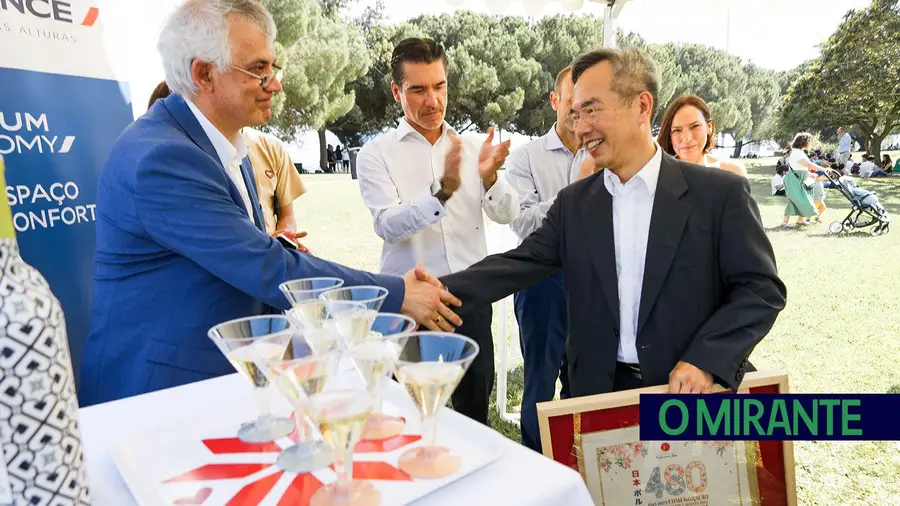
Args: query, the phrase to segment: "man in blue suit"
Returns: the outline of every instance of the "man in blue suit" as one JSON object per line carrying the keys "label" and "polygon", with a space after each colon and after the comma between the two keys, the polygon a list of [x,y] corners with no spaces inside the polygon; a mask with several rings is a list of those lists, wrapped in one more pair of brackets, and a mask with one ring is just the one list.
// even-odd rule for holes
{"label": "man in blue suit", "polygon": [[273,48],[276,28],[269,13],[255,0],[188,0],[173,13],[163,30],[158,45],[172,94],[127,128],[114,145],[98,185],[94,296],[91,326],[84,353],[80,397],[82,406],[104,402],[232,373],[234,369],[206,335],[209,328],[221,322],[289,307],[277,285],[289,279],[330,275],[345,280],[345,286],[375,284],[390,290],[383,311],[405,313],[433,329],[451,330],[437,314],[458,325],[462,322],[447,306],[460,303],[420,268],[400,277],[369,274],[288,249],[266,235],[246,146],[239,135],[242,127],[266,124],[270,120],[272,96],[282,90]]}

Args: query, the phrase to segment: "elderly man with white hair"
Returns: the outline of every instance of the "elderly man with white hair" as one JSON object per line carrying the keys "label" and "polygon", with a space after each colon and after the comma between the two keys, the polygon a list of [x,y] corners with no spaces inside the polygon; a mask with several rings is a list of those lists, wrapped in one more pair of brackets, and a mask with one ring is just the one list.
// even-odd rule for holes
{"label": "elderly man with white hair", "polygon": [[286,280],[324,276],[344,279],[344,285],[380,285],[390,290],[382,310],[408,314],[430,327],[436,310],[456,325],[462,322],[448,307],[459,302],[421,269],[413,269],[402,277],[371,274],[347,268],[285,247],[266,234],[246,146],[238,132],[244,127],[261,125],[270,120],[273,95],[282,91],[280,68],[272,45],[277,32],[271,15],[255,0],[187,0],[172,13],[160,36],[158,46],[172,96],[156,102],[150,110],[125,130],[113,147],[100,179],[98,191],[94,292],[91,327],[85,350],[80,389],[81,405],[91,405],[231,373],[233,368],[206,335],[209,328],[221,322],[289,307],[277,286]]}

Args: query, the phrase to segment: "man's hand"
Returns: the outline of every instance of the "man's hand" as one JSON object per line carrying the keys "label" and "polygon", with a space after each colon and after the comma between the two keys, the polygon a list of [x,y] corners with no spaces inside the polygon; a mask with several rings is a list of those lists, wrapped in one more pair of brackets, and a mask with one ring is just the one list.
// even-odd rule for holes
{"label": "man's hand", "polygon": [[711,374],[700,369],[693,365],[683,361],[679,361],[669,375],[669,384],[668,393],[673,394],[703,394],[711,392],[713,384],[713,378]]}
{"label": "man's hand", "polygon": [[309,234],[306,232],[295,232],[285,229],[280,229],[282,230],[277,230],[270,236],[275,238],[283,234],[284,236],[297,242],[297,251],[307,254],[311,254],[310,250],[300,243],[299,240],[307,236]]}
{"label": "man's hand", "polygon": [[510,140],[505,141],[495,146],[493,142],[495,127],[491,126],[489,129],[488,136],[481,148],[478,160],[479,172],[481,178],[485,189],[490,189],[497,180],[497,172],[505,161],[509,154]]}
{"label": "man's hand", "polygon": [[579,170],[578,180],[583,179],[595,173],[597,170],[593,157],[592,158],[589,154],[583,162]]}
{"label": "man's hand", "polygon": [[444,173],[441,179],[441,187],[446,193],[451,194],[458,190],[461,184],[460,170],[462,154],[462,140],[455,134],[449,133],[451,147],[445,158]]}
{"label": "man's hand", "polygon": [[462,321],[448,306],[458,307],[462,305],[461,301],[444,289],[442,284],[433,276],[425,272],[421,265],[403,275],[405,286],[405,296],[402,304],[401,311],[429,329],[437,331],[453,332],[456,326],[462,325]]}

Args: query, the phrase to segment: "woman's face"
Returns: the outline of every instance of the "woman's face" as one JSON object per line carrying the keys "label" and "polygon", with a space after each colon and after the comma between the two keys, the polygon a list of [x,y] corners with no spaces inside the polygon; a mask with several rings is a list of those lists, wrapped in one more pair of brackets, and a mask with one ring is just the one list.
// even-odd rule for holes
{"label": "woman's face", "polygon": [[670,133],[673,146],[677,156],[683,160],[696,163],[704,156],[703,150],[706,145],[712,127],[711,122],[707,121],[699,109],[691,105],[684,105],[675,113]]}

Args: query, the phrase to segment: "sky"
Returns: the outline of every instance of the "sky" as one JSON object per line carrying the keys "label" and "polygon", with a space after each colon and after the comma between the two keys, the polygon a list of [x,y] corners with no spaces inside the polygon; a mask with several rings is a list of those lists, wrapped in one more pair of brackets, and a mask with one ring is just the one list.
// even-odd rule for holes
{"label": "sky", "polygon": [[[651,43],[684,42],[700,43],[728,50],[746,61],[775,70],[786,70],[818,55],[818,44],[826,40],[849,9],[862,8],[870,4],[872,0],[628,0],[619,18],[619,29],[637,33]],[[558,0],[385,0],[387,18],[393,21],[400,21],[424,14],[438,14],[461,8],[480,12],[527,16],[525,4],[532,2],[548,4],[541,13],[542,16],[564,13]],[[584,6],[575,13],[603,16],[605,4],[584,0]],[[360,12],[367,6],[373,6],[376,0],[361,0],[350,12]],[[450,3],[462,5],[456,8]]]}

